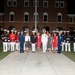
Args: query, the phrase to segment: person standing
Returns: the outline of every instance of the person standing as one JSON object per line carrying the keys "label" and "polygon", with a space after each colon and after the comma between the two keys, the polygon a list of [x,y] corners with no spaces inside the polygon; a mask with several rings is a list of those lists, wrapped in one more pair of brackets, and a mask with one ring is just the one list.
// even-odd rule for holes
{"label": "person standing", "polygon": [[30,40],[31,42],[30,37],[28,31],[25,37],[25,48],[27,49],[24,49],[28,52],[30,44]]}
{"label": "person standing", "polygon": [[3,52],[7,52],[7,45],[8,39],[6,31],[8,30],[4,29],[4,34],[2,35],[3,45]]}
{"label": "person standing", "polygon": [[34,54],[35,52],[35,50],[37,39],[35,31],[32,31],[31,39],[32,51]]}
{"label": "person standing", "polygon": [[53,42],[53,48],[55,54],[58,46],[58,38],[55,32],[54,31]]}
{"label": "person standing", "polygon": [[39,32],[38,31],[37,38],[37,44],[36,44],[38,51],[40,51],[41,43],[41,37]]}
{"label": "person standing", "polygon": [[25,36],[24,37],[23,32],[22,30],[20,36],[19,34],[19,38],[20,48],[20,53],[24,53],[24,48]]}
{"label": "person standing", "polygon": [[51,53],[52,47],[52,38],[50,32],[48,35],[48,41],[47,48]]}
{"label": "person standing", "polygon": [[70,38],[69,31],[67,31],[66,41],[65,46],[65,51],[71,52],[69,51],[71,51],[70,46],[70,41],[71,39]]}
{"label": "person standing", "polygon": [[20,32],[17,32],[16,37],[16,50],[19,51],[20,49],[19,38]]}
{"label": "person standing", "polygon": [[43,52],[46,52],[47,49],[48,37],[45,30],[44,29],[42,36],[41,34],[41,39]]}
{"label": "person standing", "polygon": [[65,50],[65,46],[66,36],[66,32],[65,30],[62,36],[63,36],[62,48],[62,52],[63,51]]}
{"label": "person standing", "polygon": [[62,45],[63,39],[62,33],[63,32],[59,31],[58,40],[58,53],[60,54],[62,49]]}
{"label": "person standing", "polygon": [[10,50],[10,41],[9,37],[10,33],[8,29],[7,32],[8,41],[7,44],[8,48],[7,46],[8,50]]}
{"label": "person standing", "polygon": [[75,52],[75,32],[74,30],[73,39],[73,52]]}
{"label": "person standing", "polygon": [[14,34],[14,30],[11,30],[11,34],[9,36],[10,41],[11,51],[13,51],[14,53],[15,49],[15,43],[16,35]]}

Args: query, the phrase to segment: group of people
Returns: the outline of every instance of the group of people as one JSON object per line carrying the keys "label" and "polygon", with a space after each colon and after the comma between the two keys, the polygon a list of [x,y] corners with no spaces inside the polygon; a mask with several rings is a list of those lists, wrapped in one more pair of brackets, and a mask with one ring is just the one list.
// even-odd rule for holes
{"label": "group of people", "polygon": [[[47,50],[51,52],[58,53],[56,52],[61,53],[63,51],[69,51],[70,52],[71,51],[70,44],[70,38],[71,40],[69,33],[69,31],[65,31],[61,32],[63,31],[57,31],[59,32],[54,31],[51,33],[45,30],[44,30],[42,34],[39,32],[36,33],[35,31],[32,31],[32,35],[28,35],[30,34],[26,31],[20,31],[20,32],[15,30],[11,30],[11,32],[9,32],[9,30],[4,29],[4,34],[2,35],[3,45],[3,52],[7,52],[8,50],[15,51],[20,51],[20,53],[24,53],[24,51],[25,49],[27,53],[28,52],[31,45],[31,49],[34,54],[37,49],[39,52],[42,46],[42,51],[45,53]],[[74,44],[74,53],[75,51],[75,42]]]}

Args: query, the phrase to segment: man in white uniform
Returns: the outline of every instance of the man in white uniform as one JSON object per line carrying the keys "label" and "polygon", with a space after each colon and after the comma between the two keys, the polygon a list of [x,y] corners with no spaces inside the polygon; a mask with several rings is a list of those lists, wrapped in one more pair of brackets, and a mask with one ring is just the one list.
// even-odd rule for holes
{"label": "man in white uniform", "polygon": [[44,32],[43,30],[43,33],[41,37],[42,46],[43,50],[43,52],[46,52],[47,48],[48,37],[45,30]]}

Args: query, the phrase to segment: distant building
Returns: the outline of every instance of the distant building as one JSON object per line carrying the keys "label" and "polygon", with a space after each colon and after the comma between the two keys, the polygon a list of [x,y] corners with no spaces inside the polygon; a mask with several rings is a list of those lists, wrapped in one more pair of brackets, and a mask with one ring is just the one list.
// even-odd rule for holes
{"label": "distant building", "polygon": [[[74,28],[75,22],[75,18],[74,20],[75,16],[74,18],[75,15],[71,14],[68,14],[67,11],[67,1],[69,0],[37,0],[37,27],[39,31],[40,29],[40,31],[44,28],[46,28],[48,30],[53,30],[57,28],[57,27],[61,27],[62,29],[67,30],[68,28],[73,26]],[[11,26],[16,28],[18,30],[26,29],[33,30],[35,27],[35,0],[4,0],[4,14],[0,15],[0,24],[3,28],[7,28],[7,29]]]}

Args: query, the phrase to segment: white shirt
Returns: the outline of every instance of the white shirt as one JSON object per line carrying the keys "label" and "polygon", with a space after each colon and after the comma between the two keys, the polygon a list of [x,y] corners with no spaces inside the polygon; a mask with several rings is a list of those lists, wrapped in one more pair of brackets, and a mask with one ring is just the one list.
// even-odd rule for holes
{"label": "white shirt", "polygon": [[30,41],[30,36],[25,36],[25,42],[28,41]]}

